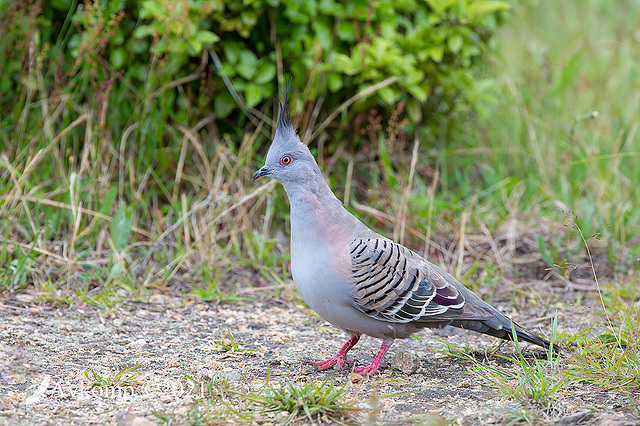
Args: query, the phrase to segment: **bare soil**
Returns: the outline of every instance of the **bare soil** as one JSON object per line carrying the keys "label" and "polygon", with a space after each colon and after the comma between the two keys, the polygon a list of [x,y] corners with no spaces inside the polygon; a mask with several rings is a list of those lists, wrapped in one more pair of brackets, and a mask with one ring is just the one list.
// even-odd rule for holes
{"label": "bare soil", "polygon": [[[345,336],[301,304],[273,297],[263,297],[253,302],[217,305],[175,295],[154,294],[147,303],[131,302],[109,312],[94,307],[66,308],[37,302],[32,294],[6,297],[0,304],[0,424],[109,424],[144,425],[160,421],[154,413],[168,417],[174,425],[189,420],[189,412],[201,397],[185,375],[200,380],[222,375],[233,385],[258,393],[266,383],[322,381],[332,374],[337,385],[347,383],[348,395],[360,410],[346,415],[345,420],[357,424],[507,424],[524,407],[483,387],[471,364],[451,356],[443,350],[446,342],[456,345],[486,348],[494,345],[495,339],[455,329],[427,330],[419,334],[422,341],[415,339],[396,341],[386,359],[391,365],[379,375],[360,381],[347,370],[318,372],[308,361],[323,359],[333,354],[345,341]],[[562,424],[592,424],[623,425],[640,424],[614,393],[591,383],[569,388],[537,421]],[[542,307],[513,306],[513,300],[493,301],[494,305],[527,327],[544,332],[549,323],[548,314],[539,319]],[[105,376],[136,365],[138,386],[91,387],[85,373],[91,369]],[[575,331],[593,321],[592,310],[592,308],[565,304],[560,310],[560,331]],[[365,336],[350,354],[358,366],[367,365],[378,350],[379,341]],[[236,353],[222,350],[217,342],[228,329],[237,343],[250,351]],[[242,420],[227,417],[208,420],[214,423],[231,424]],[[507,345],[499,350],[506,354],[512,353],[514,347]],[[331,425],[332,419],[320,418],[317,422]],[[567,303],[578,294],[566,296]],[[310,423],[303,418],[297,424]],[[501,362],[495,356],[491,362]]]}

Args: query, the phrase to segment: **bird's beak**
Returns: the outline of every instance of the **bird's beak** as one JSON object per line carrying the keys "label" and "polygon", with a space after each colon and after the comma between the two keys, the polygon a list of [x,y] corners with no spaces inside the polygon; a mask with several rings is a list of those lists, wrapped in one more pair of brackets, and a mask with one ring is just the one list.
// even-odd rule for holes
{"label": "bird's beak", "polygon": [[260,178],[264,176],[268,176],[271,172],[271,170],[269,167],[265,166],[264,166],[258,170],[252,175],[251,180],[252,181],[253,181]]}

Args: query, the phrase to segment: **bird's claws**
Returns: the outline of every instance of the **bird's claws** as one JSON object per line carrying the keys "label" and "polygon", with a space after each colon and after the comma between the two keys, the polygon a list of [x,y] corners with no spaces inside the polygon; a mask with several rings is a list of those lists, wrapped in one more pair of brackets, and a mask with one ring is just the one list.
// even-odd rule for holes
{"label": "bird's claws", "polygon": [[353,364],[354,362],[353,360],[346,358],[346,356],[336,355],[324,361],[311,361],[310,364],[315,366],[321,371],[326,370],[331,368],[335,365],[338,369],[342,368],[344,364]]}
{"label": "bird's claws", "polygon": [[382,363],[378,363],[377,364],[375,360],[369,366],[363,367],[359,367],[354,369],[354,372],[364,377],[365,376],[370,376],[380,369],[386,369],[388,366],[388,364],[383,362]]}

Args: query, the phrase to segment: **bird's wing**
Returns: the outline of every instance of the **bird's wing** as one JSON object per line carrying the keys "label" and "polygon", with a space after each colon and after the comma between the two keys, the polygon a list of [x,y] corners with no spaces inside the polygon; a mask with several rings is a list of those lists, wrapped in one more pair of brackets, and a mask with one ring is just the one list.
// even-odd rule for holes
{"label": "bird's wing", "polygon": [[493,317],[493,313],[481,306],[467,301],[461,284],[456,285],[455,280],[417,254],[401,245],[382,237],[363,239],[356,239],[350,244],[351,268],[351,278],[354,285],[353,303],[355,307],[369,316],[395,323],[422,322],[442,322],[465,319],[487,319]]}

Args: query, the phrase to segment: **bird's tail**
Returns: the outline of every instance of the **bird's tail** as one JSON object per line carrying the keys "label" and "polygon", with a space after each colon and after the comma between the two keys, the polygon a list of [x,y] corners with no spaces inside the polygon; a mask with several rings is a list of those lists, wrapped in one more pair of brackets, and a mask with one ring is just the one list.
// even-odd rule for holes
{"label": "bird's tail", "polygon": [[[514,329],[517,341],[525,341],[542,347],[546,349],[550,348],[552,345],[550,341],[524,328],[496,311],[497,315],[489,320],[463,320],[454,322],[451,325],[465,329],[470,330],[489,335],[506,340],[514,341]],[[554,343],[553,348],[554,352],[559,352],[561,348]]]}

